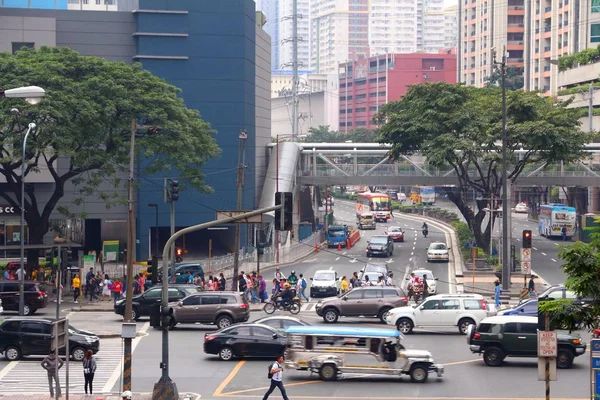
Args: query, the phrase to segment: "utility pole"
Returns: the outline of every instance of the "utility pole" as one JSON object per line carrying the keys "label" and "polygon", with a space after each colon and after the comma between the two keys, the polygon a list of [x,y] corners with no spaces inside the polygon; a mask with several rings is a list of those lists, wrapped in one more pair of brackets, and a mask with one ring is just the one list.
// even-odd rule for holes
{"label": "utility pole", "polygon": [[298,0],[292,0],[292,30],[293,34],[292,41],[292,67],[293,71],[292,82],[292,98],[293,102],[292,119],[292,141],[295,141],[298,135],[299,112],[298,111],[299,104],[298,93],[299,88],[298,65],[298,12]]}
{"label": "utility pole", "polygon": [[[128,189],[128,206],[127,259],[126,298],[125,314],[124,319],[127,324],[133,322],[132,317],[133,276],[133,259],[135,250],[135,235],[134,231],[135,227],[134,204],[134,172],[135,150],[135,136],[137,132],[137,121],[133,118],[131,122],[130,143]],[[124,342],[123,367],[123,391],[131,391],[132,355],[132,338],[123,338]]]}
{"label": "utility pole", "polygon": [[589,86],[588,93],[585,93],[585,91],[582,91],[582,96],[585,100],[585,98],[587,94],[588,106],[589,129],[590,133],[591,132],[593,131],[593,127],[594,105],[594,92],[596,88],[591,83]]}
{"label": "utility pole", "polygon": [[510,267],[510,250],[509,229],[510,208],[508,202],[508,193],[509,189],[508,180],[508,159],[507,155],[508,137],[508,133],[506,129],[507,110],[506,99],[506,87],[505,83],[506,75],[506,46],[503,45],[501,61],[496,63],[496,58],[495,49],[493,52],[494,63],[500,65],[501,71],[502,110],[502,232],[502,290],[508,292],[510,288],[510,278],[511,274]]}
{"label": "utility pole", "polygon": [[[237,179],[237,211],[241,211],[244,179],[244,167],[245,157],[246,141],[248,137],[246,130],[241,129],[239,133],[238,156]],[[237,285],[239,270],[239,259],[240,237],[240,223],[235,223],[235,250],[234,265],[232,281],[233,289],[237,291]]]}

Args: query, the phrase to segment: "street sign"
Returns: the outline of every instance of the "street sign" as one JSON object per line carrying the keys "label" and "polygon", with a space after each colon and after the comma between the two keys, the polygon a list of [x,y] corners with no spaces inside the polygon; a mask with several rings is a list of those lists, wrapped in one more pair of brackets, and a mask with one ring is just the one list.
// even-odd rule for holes
{"label": "street sign", "polygon": [[522,248],[521,251],[521,261],[530,262],[531,262],[531,249],[529,248]]}
{"label": "street sign", "polygon": [[[550,381],[557,381],[557,373],[556,358],[548,358],[549,366],[549,375]],[[546,358],[542,357],[538,357],[538,381],[545,381],[545,370]]]}
{"label": "street sign", "polygon": [[592,339],[590,345],[591,349],[592,363],[592,369],[599,369],[600,371],[600,339]]}
{"label": "street sign", "polygon": [[556,331],[538,331],[538,357],[544,357],[548,358],[553,357],[557,357],[557,335]]}
{"label": "street sign", "polygon": [[51,347],[54,352],[56,348],[60,349],[66,346],[66,342],[68,333],[68,320],[65,318],[54,321],[52,324],[52,336]]}
{"label": "street sign", "polygon": [[531,262],[527,261],[521,261],[521,269],[522,273],[527,275],[531,273]]}
{"label": "street sign", "polygon": [[594,386],[594,398],[599,398],[600,396],[600,370],[594,370],[595,385]]}
{"label": "street sign", "polygon": [[[219,221],[232,217],[238,216],[252,211],[216,211],[216,220]],[[242,220],[235,221],[232,223],[262,223],[262,215],[255,215],[257,216],[250,217]]]}

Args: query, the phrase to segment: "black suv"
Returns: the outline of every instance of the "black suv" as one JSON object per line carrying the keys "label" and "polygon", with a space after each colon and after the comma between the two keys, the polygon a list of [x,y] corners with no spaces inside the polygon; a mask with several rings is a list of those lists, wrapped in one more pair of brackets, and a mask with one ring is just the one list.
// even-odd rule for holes
{"label": "black suv", "polygon": [[367,257],[371,257],[377,255],[381,256],[388,257],[392,256],[394,248],[393,240],[390,236],[386,235],[375,235],[368,241],[367,250],[366,248]]}
{"label": "black suv", "polygon": [[[467,330],[467,341],[473,353],[483,354],[483,360],[489,366],[501,366],[506,357],[537,357],[537,336],[538,318],[525,316],[496,316],[484,318],[476,328],[471,324]],[[569,333],[565,331],[558,331],[558,347],[556,363],[558,368],[565,369],[571,368],[575,357],[585,354],[586,344],[579,335]]]}
{"label": "black suv", "polygon": [[[48,305],[48,295],[41,287],[39,282],[31,281],[24,281],[24,315],[32,315],[35,311]],[[19,281],[0,281],[0,298],[4,311],[19,311]]]}
{"label": "black suv", "polygon": [[[51,350],[52,336],[52,321],[47,319],[15,317],[4,321],[0,326],[0,351],[8,361],[14,361],[18,360],[23,356],[47,356]],[[81,331],[69,326],[69,352],[75,361],[81,361],[89,349],[95,354],[99,351],[99,339],[95,334],[85,331]],[[64,346],[59,352],[59,354],[66,355]]]}
{"label": "black suv", "polygon": [[[132,318],[136,321],[143,316],[150,316],[152,308],[155,304],[159,304],[162,300],[162,286],[158,285],[149,289],[142,294],[132,296]],[[192,285],[169,285],[168,292],[168,302],[176,302],[181,300],[191,294],[199,292],[198,291],[197,287]],[[115,313],[124,316],[126,299],[121,299],[115,302],[114,309]]]}

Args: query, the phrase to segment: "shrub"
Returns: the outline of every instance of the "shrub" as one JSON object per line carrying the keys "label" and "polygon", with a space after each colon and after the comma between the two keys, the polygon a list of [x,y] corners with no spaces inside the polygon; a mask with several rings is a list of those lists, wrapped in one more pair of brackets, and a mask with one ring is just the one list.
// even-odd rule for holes
{"label": "shrub", "polygon": [[584,50],[568,55],[559,57],[558,62],[558,67],[559,71],[564,71],[572,68],[578,65],[586,65],[600,61],[600,45],[597,47]]}

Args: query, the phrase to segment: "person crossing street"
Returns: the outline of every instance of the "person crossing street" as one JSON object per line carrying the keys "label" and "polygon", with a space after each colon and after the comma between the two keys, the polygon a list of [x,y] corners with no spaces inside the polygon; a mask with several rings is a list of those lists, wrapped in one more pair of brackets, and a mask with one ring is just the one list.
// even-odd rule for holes
{"label": "person crossing street", "polygon": [[280,354],[277,358],[277,361],[272,364],[268,375],[271,380],[270,386],[268,390],[264,395],[263,400],[267,400],[272,392],[278,387],[284,400],[289,400],[285,389],[282,380],[282,374],[283,368],[282,364],[284,360],[284,356]]}

